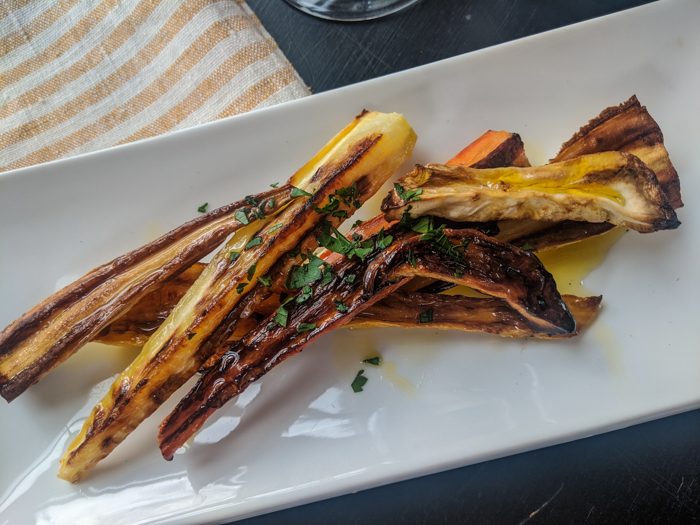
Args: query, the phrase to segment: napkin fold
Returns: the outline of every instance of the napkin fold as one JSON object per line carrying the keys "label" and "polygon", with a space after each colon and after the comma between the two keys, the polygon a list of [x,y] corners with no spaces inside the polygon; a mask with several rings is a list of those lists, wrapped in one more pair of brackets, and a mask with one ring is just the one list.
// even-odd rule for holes
{"label": "napkin fold", "polygon": [[6,171],[130,142],[302,97],[311,93],[244,0],[40,0],[7,0],[0,3],[0,171]]}

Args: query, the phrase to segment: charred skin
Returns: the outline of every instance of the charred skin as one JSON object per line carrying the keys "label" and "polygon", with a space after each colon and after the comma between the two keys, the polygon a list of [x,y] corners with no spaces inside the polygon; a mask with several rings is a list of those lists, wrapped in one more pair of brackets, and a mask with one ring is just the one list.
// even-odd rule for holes
{"label": "charred skin", "polygon": [[[0,335],[0,393],[7,401],[11,401],[74,353],[104,328],[165,281],[190,266],[221,244],[229,235],[243,226],[234,215],[244,209],[251,210],[251,205],[242,200],[214,210],[183,225],[154,241],[93,270],[81,278],[60,290],[12,323]],[[290,201],[291,186],[287,186],[253,196],[266,207],[274,198],[275,205],[264,210],[270,214]]]}
{"label": "charred skin", "polygon": [[508,166],[527,167],[530,163],[526,155],[521,137],[516,133],[489,130],[445,164],[450,165],[460,165],[480,169]]}
{"label": "charred skin", "polygon": [[644,106],[640,104],[635,94],[629,100],[620,105],[607,108],[597,117],[592,120],[563,145],[559,153],[551,162],[560,162],[584,155],[608,151],[617,151],[629,153],[637,157],[655,173],[661,187],[674,209],[683,207],[680,189],[680,181],[677,173],[671,162],[664,144],[663,135],[660,128]]}
{"label": "charred skin", "polygon": [[[59,477],[75,483],[92,467],[111,452],[122,440],[200,368],[213,351],[223,343],[224,332],[219,329],[222,321],[249,291],[257,286],[257,276],[263,276],[276,260],[295,246],[324,219],[314,209],[327,206],[331,195],[367,177],[376,177],[384,182],[410,153],[415,142],[415,134],[402,116],[365,113],[361,117],[367,125],[357,125],[337,143],[336,138],[316,156],[317,163],[303,171],[301,188],[314,196],[296,198],[276,216],[267,215],[262,230],[252,235],[263,239],[257,245],[246,247],[235,261],[230,261],[229,252],[237,241],[235,235],[209,264],[160,328],[153,335],[134,362],[117,378],[110,392],[94,409],[61,461]],[[271,229],[278,224],[283,225],[278,229]],[[293,185],[298,172],[290,181]]]}
{"label": "charred skin", "polygon": [[[468,240],[467,248],[460,248],[461,258],[446,256],[432,244],[422,241],[420,235],[395,243],[370,263],[365,279],[365,288],[371,288],[374,284],[366,280],[378,275],[386,275],[391,278],[426,276],[467,286],[484,294],[499,298],[521,315],[531,328],[544,334],[559,335],[575,333],[576,323],[557,290],[555,280],[532,253],[492,239],[475,230],[455,230],[445,229],[444,232],[454,246]],[[414,255],[416,267],[407,261],[409,250]],[[404,261],[397,265],[397,260]]]}
{"label": "charred skin", "polygon": [[[681,195],[679,178],[666,150],[662,133],[657,123],[633,95],[629,100],[620,105],[607,108],[585,126],[563,145],[559,153],[551,162],[558,162],[572,159],[578,156],[610,151],[622,151],[636,156],[654,172],[672,208],[677,209],[683,206]],[[528,244],[541,251],[575,242],[607,232],[616,226],[609,223],[590,224],[567,221],[560,223],[537,223],[533,221],[509,221],[509,224],[500,224],[501,234],[496,238],[521,246]],[[515,222],[528,223],[516,225]]]}
{"label": "charred skin", "polygon": [[[94,340],[107,344],[127,344],[142,345],[167,316],[187,288],[180,288],[175,280],[147,296],[129,312],[102,330]],[[521,137],[516,133],[488,131],[448,162],[448,164],[484,168],[507,166],[530,166]],[[300,256],[292,257],[284,256],[277,261],[266,275],[273,280],[270,288],[257,287],[248,294],[244,300],[235,307],[222,324],[222,339],[229,341],[237,341],[257,323],[250,317],[253,312],[260,312],[260,305],[276,292],[287,292],[283,282],[292,266],[301,264]],[[394,223],[387,223],[383,215],[378,215],[353,228],[349,235],[355,233],[367,238],[377,233],[381,228],[389,229]],[[426,278],[422,280],[416,279],[404,286],[413,289],[428,288],[424,291],[435,292],[451,288],[456,284]],[[365,179],[358,184],[359,199],[362,204],[378,190],[375,180]],[[319,231],[313,231],[298,246],[302,253],[317,248]],[[206,265],[198,263],[181,276],[182,281],[192,276],[192,283]],[[342,258],[336,254],[328,252],[319,255],[333,265]],[[221,355],[215,352],[203,367],[211,367]],[[487,234],[494,237],[499,231],[494,222]],[[332,216],[327,218],[336,226],[341,222]],[[217,352],[223,352],[225,347],[221,347]]]}
{"label": "charred skin", "polygon": [[[367,267],[363,262],[356,259],[344,261],[334,266],[335,278],[325,286],[312,285],[313,297],[306,302],[289,308],[289,315],[286,327],[272,322],[272,316],[249,333],[238,343],[228,349],[214,366],[204,373],[198,382],[159,427],[159,441],[163,458],[170,460],[177,449],[199,429],[214,411],[242,392],[252,383],[284,360],[300,352],[312,341],[324,333],[345,324],[351,320],[353,315],[367,308],[401,286],[407,279],[391,281],[376,280],[373,290],[366,290],[363,284],[363,275]],[[300,334],[298,330],[302,323],[317,325],[311,330]],[[347,313],[341,313],[333,299],[342,300],[347,308]],[[346,279],[350,274],[355,276],[353,283],[348,283]]]}
{"label": "charred skin", "polygon": [[[412,232],[406,234],[392,229],[393,245],[369,255],[366,263],[357,258],[340,260],[332,267],[336,277],[326,286],[312,284],[313,298],[290,308],[286,328],[273,321],[274,316],[269,317],[232,347],[227,348],[217,363],[204,373],[197,384],[160,426],[159,440],[163,456],[168,460],[214,411],[239,394],[278,363],[302,350],[307,344],[327,331],[348,323],[355,316],[397,289],[415,275],[427,275],[468,285],[480,291],[497,295],[523,315],[525,324],[550,334],[566,334],[575,332],[576,322],[557,292],[555,282],[531,253],[491,239],[475,230],[445,230],[446,236],[458,242],[467,237],[472,240],[460,260],[450,258]],[[407,262],[409,249],[414,254],[417,269]],[[315,325],[311,331],[299,333],[301,324]],[[337,300],[343,301],[347,310],[341,313],[337,307]],[[464,276],[455,278],[456,270],[464,270]],[[356,276],[352,283],[346,282],[349,275]]]}
{"label": "charred skin", "polygon": [[406,201],[393,189],[381,204],[388,220],[398,219],[407,211],[411,216],[434,215],[457,221],[485,221],[521,219],[556,222],[568,220],[596,223],[609,222],[645,233],[678,227],[680,223],[658,183],[655,174],[633,155],[617,152],[605,152],[538,167],[519,168],[511,167],[480,170],[458,166],[436,165],[418,166],[399,181],[406,191],[422,190],[418,200]]}
{"label": "charred skin", "polygon": [[[345,326],[360,328],[387,327],[446,329],[483,332],[506,337],[535,337],[545,339],[557,339],[573,337],[589,324],[598,311],[603,296],[581,297],[563,294],[562,298],[576,320],[576,331],[570,334],[548,335],[533,329],[520,314],[499,299],[470,297],[429,293],[408,292],[399,289],[357,315]],[[428,310],[432,310],[432,323],[421,323],[419,316]]]}

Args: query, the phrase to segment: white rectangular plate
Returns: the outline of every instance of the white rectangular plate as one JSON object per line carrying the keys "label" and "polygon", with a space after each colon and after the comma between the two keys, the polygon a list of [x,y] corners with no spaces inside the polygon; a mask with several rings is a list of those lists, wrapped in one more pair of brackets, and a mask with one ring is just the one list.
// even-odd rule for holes
{"label": "white rectangular plate", "polygon": [[[363,108],[404,113],[420,137],[411,163],[446,160],[488,128],[520,132],[533,162],[545,162],[577,129],[604,108],[636,94],[664,130],[667,147],[679,173],[686,207],[680,210],[681,228],[648,236],[629,232],[614,246],[604,264],[585,281],[588,288],[604,295],[604,309],[592,329],[570,342],[507,340],[476,334],[415,330],[338,331],[317,341],[301,355],[284,363],[210,420],[188,451],[168,463],[160,459],[155,429],[175,400],[139,428],[83,483],[73,486],[56,478],[59,457],[97,399],[135,352],[90,344],[10,405],[0,403],[0,523],[205,523],[235,519],[603,432],[700,406],[700,351],[697,333],[697,292],[700,288],[699,156],[700,88],[700,1],[662,2],[264,110],[103,152],[0,175],[0,326],[4,326],[63,285],[113,257],[134,248],[197,215],[197,207],[206,201],[211,209],[285,180]],[[369,382],[360,395],[348,387],[360,366],[356,347],[373,346],[388,364],[378,370],[365,366]]]}

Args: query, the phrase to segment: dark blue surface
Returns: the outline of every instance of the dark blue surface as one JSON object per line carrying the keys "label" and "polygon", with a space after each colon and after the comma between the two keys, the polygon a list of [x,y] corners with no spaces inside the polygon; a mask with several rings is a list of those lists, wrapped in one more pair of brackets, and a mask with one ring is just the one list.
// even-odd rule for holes
{"label": "dark blue surface", "polygon": [[[394,523],[409,524],[680,524],[700,522],[700,410],[578,441],[416,479],[263,516],[240,522],[249,525],[286,523],[303,524],[365,525]],[[247,0],[313,93],[336,88],[647,3],[643,1],[537,0],[424,0],[396,15],[374,21],[358,23],[332,23],[299,13],[281,0]]]}

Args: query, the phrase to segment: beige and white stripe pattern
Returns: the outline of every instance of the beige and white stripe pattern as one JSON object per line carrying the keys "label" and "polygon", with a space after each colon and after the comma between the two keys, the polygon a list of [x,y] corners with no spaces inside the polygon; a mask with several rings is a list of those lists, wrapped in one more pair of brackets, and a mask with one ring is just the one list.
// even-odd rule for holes
{"label": "beige and white stripe pattern", "polygon": [[245,2],[237,0],[0,0],[0,172],[134,141],[301,97],[310,92]]}

